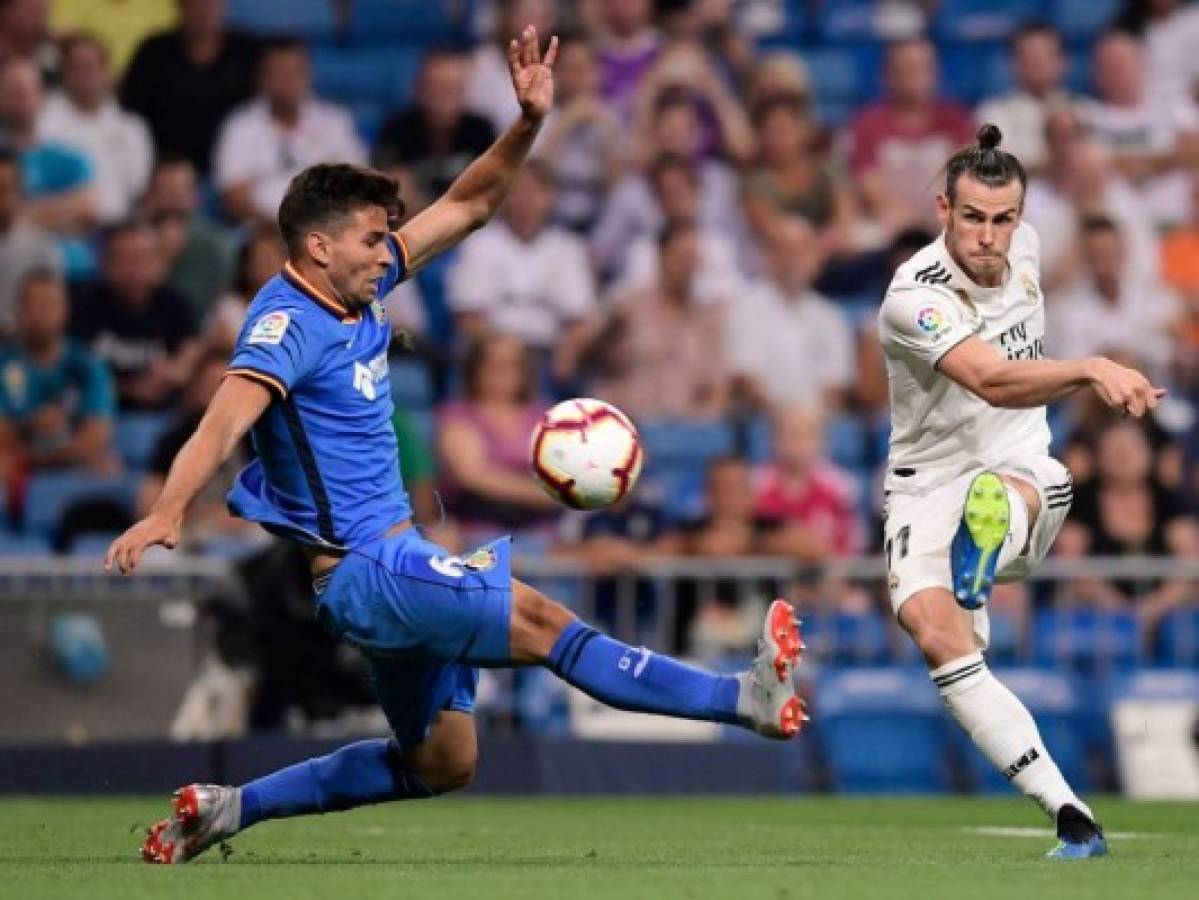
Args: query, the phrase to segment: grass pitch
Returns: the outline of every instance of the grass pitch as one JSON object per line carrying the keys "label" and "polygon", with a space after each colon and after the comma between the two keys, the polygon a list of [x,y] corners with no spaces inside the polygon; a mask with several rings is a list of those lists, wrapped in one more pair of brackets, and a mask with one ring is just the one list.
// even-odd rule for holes
{"label": "grass pitch", "polygon": [[595,798],[459,799],[394,804],[335,815],[266,823],[232,841],[233,853],[226,861],[215,851],[186,867],[150,867],[139,862],[136,853],[144,827],[166,809],[165,798],[0,800],[0,898],[154,898],[288,900],[310,897],[407,897],[583,900],[587,898],[884,898],[1064,900],[1194,897],[1199,880],[1199,804],[1138,804],[1102,798],[1095,807],[1108,828],[1112,857],[1085,863],[1050,863],[1041,857],[1053,842],[1036,808],[1021,799],[875,799],[791,796],[778,798],[688,799]]}

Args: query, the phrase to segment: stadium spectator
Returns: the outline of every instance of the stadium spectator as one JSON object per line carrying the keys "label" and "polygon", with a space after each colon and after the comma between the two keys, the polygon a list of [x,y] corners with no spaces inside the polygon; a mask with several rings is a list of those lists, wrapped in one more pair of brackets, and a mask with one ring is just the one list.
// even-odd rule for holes
{"label": "stadium spectator", "polygon": [[608,0],[602,5],[602,18],[598,32],[593,38],[598,48],[601,71],[601,91],[606,101],[625,125],[633,121],[635,97],[642,81],[655,63],[661,49],[661,38],[653,23],[654,6],[651,0]]}
{"label": "stadium spectator", "polygon": [[516,337],[533,348],[539,363],[547,364],[555,383],[565,386],[574,376],[588,338],[588,324],[596,312],[595,286],[585,247],[579,238],[549,223],[555,201],[552,177],[544,165],[533,159],[521,170],[499,215],[464,244],[448,279],[448,297],[462,335],[473,340],[489,329]]}
{"label": "stadium spectator", "polygon": [[761,102],[754,110],[754,121],[757,131],[758,158],[746,173],[743,184],[748,221],[759,235],[769,232],[778,216],[801,216],[812,226],[818,246],[824,259],[839,256],[851,250],[856,213],[852,188],[823,157],[818,148],[819,130],[806,101],[793,96],[777,95]]}
{"label": "stadium spectator", "polygon": [[937,228],[934,200],[938,175],[945,160],[958,148],[974,138],[974,130],[969,111],[954,102],[938,99],[937,53],[932,43],[925,38],[910,38],[892,43],[887,50],[884,70],[885,98],[866,107],[854,118],[850,130],[850,167],[859,184],[866,209],[888,235],[914,223]]}
{"label": "stadium spectator", "polygon": [[662,540],[662,549],[665,554],[704,557],[737,557],[772,554],[782,550],[776,539],[779,532],[779,521],[757,515],[754,509],[753,470],[747,461],[739,457],[721,457],[709,464],[705,475],[704,514],[699,518],[685,524]]}
{"label": "stadium spectator", "polygon": [[94,172],[101,222],[113,222],[127,216],[147,185],[153,160],[153,150],[149,130],[141,118],[122,109],[113,95],[113,78],[104,46],[93,35],[75,34],[63,40],[61,64],[62,88],[50,95],[39,115],[38,132],[41,138],[75,148],[87,157]]}
{"label": "stadium spectator", "polygon": [[731,307],[728,348],[734,395],[752,406],[763,408],[790,403],[819,403],[830,409],[839,409],[854,377],[853,334],[844,312],[810,287],[821,255],[810,227],[800,219],[780,220],[764,241],[766,277],[753,282]]}
{"label": "stadium spectator", "polygon": [[[214,349],[199,356],[182,392],[181,401],[174,411],[172,423],[156,443],[138,492],[137,517],[143,517],[160,495],[175,456],[192,435],[223,378],[228,362],[227,354]],[[218,469],[188,509],[184,541],[185,548],[194,552],[233,548],[248,551],[266,542],[266,534],[256,524],[234,517],[229,513],[225,498],[238,471],[248,462],[252,452],[246,440]]]}
{"label": "stadium spectator", "polygon": [[261,224],[245,236],[238,251],[231,289],[219,299],[212,309],[206,324],[206,339],[212,346],[231,354],[237,336],[243,325],[248,306],[262,286],[281,271],[287,258],[286,248],[276,226],[272,224]]}
{"label": "stadium spectator", "polygon": [[179,26],[147,38],[138,48],[126,72],[121,89],[122,106],[142,116],[149,125],[158,155],[185,155],[202,177],[209,173],[218,129],[232,110],[252,96],[259,47],[256,39],[223,26],[225,0],[178,0]]}
{"label": "stadium spectator", "polygon": [[1190,216],[1186,223],[1173,230],[1162,240],[1162,278],[1175,290],[1199,307],[1199,172],[1191,173],[1189,198]]}
{"label": "stadium spectator", "polygon": [[[466,105],[470,112],[487,119],[496,134],[502,133],[519,115],[519,107],[509,87],[510,79],[507,54],[508,42],[519,35],[526,25],[533,25],[539,35],[551,35],[560,33],[557,27],[558,5],[554,0],[500,0],[496,3],[495,26],[490,39],[477,46],[471,54],[466,82]],[[560,54],[555,73],[559,95],[555,99],[556,104],[560,103],[562,59]]]}
{"label": "stadium spectator", "polygon": [[699,172],[692,162],[677,156],[662,156],[650,167],[648,182],[652,189],[652,205],[641,210],[645,218],[635,224],[631,221],[624,224],[640,229],[633,240],[616,231],[617,219],[605,220],[605,232],[598,237],[593,247],[603,253],[621,253],[612,288],[614,293],[646,288],[653,284],[660,269],[659,240],[662,230],[671,223],[685,222],[695,224],[700,249],[691,287],[696,299],[705,302],[725,302],[739,295],[743,284],[743,274],[738,247],[725,231],[700,222],[701,206]]}
{"label": "stadium spectator", "polygon": [[1117,222],[1125,239],[1130,267],[1145,277],[1155,277],[1159,270],[1159,240],[1149,215],[1139,195],[1113,167],[1110,154],[1101,144],[1089,137],[1077,112],[1067,107],[1057,107],[1048,114],[1046,132],[1049,162],[1041,176],[1032,178],[1026,192],[1023,218],[1034,227],[1041,242],[1042,289],[1050,293],[1070,281],[1076,274],[1081,263],[1078,221],[1088,215],[1105,215]]}
{"label": "stadium spectator", "polygon": [[111,375],[103,361],[66,334],[70,308],[62,277],[51,270],[33,270],[25,275],[18,287],[17,317],[14,341],[0,347],[0,481],[8,487],[10,501],[22,478],[39,470],[78,467],[105,474],[120,470],[112,443],[115,402]]}
{"label": "stadium spectator", "polygon": [[156,232],[147,222],[133,221],[110,227],[106,235],[102,271],[100,279],[80,287],[71,331],[111,366],[116,378],[118,402],[121,410],[170,408],[178,390],[188,381],[201,350],[194,318],[186,297],[164,285],[165,272]]}
{"label": "stadium spectator", "polygon": [[1016,81],[1015,89],[1001,96],[988,98],[976,109],[976,121],[996,124],[1002,131],[1005,149],[1019,158],[1030,174],[1037,174],[1049,162],[1045,133],[1047,113],[1050,108],[1074,102],[1063,86],[1066,69],[1066,60],[1061,35],[1056,29],[1044,22],[1029,22],[1017,28],[1010,40],[1011,62]]}
{"label": "stadium spectator", "polygon": [[518,338],[496,335],[480,338],[472,346],[463,363],[463,398],[444,407],[438,415],[437,449],[442,488],[448,510],[459,523],[466,546],[473,546],[513,529],[545,540],[561,506],[534,481],[529,469],[529,438],[544,408],[535,402],[535,376],[531,355]]}
{"label": "stadium spectator", "polygon": [[1185,0],[1126,0],[1123,10],[1116,20],[1115,26],[1143,39],[1149,89],[1162,106],[1196,101],[1196,89],[1199,85],[1199,59],[1194,50],[1199,44],[1199,9]]}
{"label": "stadium spectator", "polygon": [[45,0],[7,0],[0,4],[0,63],[12,59],[23,59],[35,65],[42,76],[52,83],[56,75],[59,59],[59,53],[49,21],[50,4]]}
{"label": "stadium spectator", "polygon": [[185,156],[159,158],[153,169],[148,189],[140,204],[140,214],[153,224],[158,233],[162,255],[168,268],[166,285],[186,295],[198,320],[209,315],[218,297],[229,286],[233,251],[229,234],[201,211],[196,172]]}
{"label": "stadium spectator", "polygon": [[66,34],[85,32],[95,35],[101,42],[109,54],[113,71],[119,73],[124,71],[139,45],[150,35],[173,26],[177,19],[178,12],[176,0],[77,0],[55,0],[50,5],[50,25],[55,33]]}
{"label": "stadium spectator", "polygon": [[557,189],[554,218],[559,225],[580,234],[588,233],[601,212],[606,196],[623,173],[628,155],[627,138],[615,117],[606,107],[599,93],[599,73],[597,56],[593,47],[577,37],[562,40],[555,69],[556,85],[555,106],[550,113],[533,152],[553,171]]}
{"label": "stadium spectator", "polygon": [[1199,163],[1199,113],[1193,100],[1187,99],[1164,103],[1156,102],[1148,87],[1142,48],[1138,40],[1126,34],[1114,32],[1105,36],[1096,44],[1093,55],[1094,78],[1099,98],[1083,105],[1084,117],[1098,139],[1111,148],[1116,168],[1136,186],[1154,223],[1159,226],[1169,226],[1184,221],[1189,216],[1186,171]]}
{"label": "stadium spectator", "polygon": [[726,302],[701,302],[695,297],[693,272],[698,268],[699,236],[693,224],[681,222],[668,224],[660,236],[660,272],[651,286],[618,294],[612,299],[611,319],[599,342],[604,375],[593,386],[598,395],[635,417],[690,418],[714,418],[723,414],[727,405],[728,379],[724,345]]}
{"label": "stadium spectator", "polygon": [[324,161],[362,163],[367,154],[357,134],[349,111],[316,98],[312,92],[311,60],[306,46],[300,41],[280,40],[264,50],[260,62],[258,94],[253,100],[235,110],[221,126],[214,155],[214,179],[227,213],[238,222],[257,220],[273,221],[290,180],[307,166]]}
{"label": "stadium spectator", "polygon": [[[1149,555],[1194,558],[1199,551],[1199,523],[1179,492],[1167,489],[1154,478],[1152,449],[1139,423],[1118,420],[1109,425],[1098,438],[1095,478],[1075,485],[1073,505],[1055,547],[1063,557]],[[1069,584],[1071,598],[1103,606],[1127,606],[1135,600],[1154,616],[1181,601],[1186,590],[1194,587],[1176,580],[1164,582],[1126,579],[1111,581],[1089,578]]]}
{"label": "stadium spectator", "polygon": [[[466,57],[454,52],[434,50],[424,58],[417,82],[414,104],[392,115],[383,123],[374,153],[374,163],[382,168],[397,170],[407,188],[406,197],[411,208],[418,209],[445,192],[453,180],[477,157],[491,145],[496,133],[487,119],[465,108]],[[516,113],[503,127],[507,128],[516,117]],[[501,85],[507,87],[507,75]]]}
{"label": "stadium spectator", "polygon": [[28,220],[19,160],[14,153],[6,149],[0,149],[0,337],[11,334],[14,324],[17,294],[20,283],[30,272],[41,270],[58,271],[61,267],[61,259],[52,236]]}
{"label": "stadium spectator", "polygon": [[757,56],[746,79],[743,93],[746,107],[752,111],[769,102],[778,99],[788,99],[805,106],[813,103],[810,71],[802,57],[791,51],[776,50]]}
{"label": "stadium spectator", "polygon": [[97,221],[99,202],[94,180],[95,175],[86,157],[75,149],[58,142],[41,139],[38,134],[38,124],[45,102],[41,76],[34,64],[20,57],[0,64],[0,121],[3,143],[17,152],[22,172],[27,213],[31,220],[49,230],[64,235],[85,235]]}
{"label": "stadium spectator", "polygon": [[855,508],[857,489],[852,475],[836,467],[824,454],[822,413],[814,406],[788,405],[776,411],[772,418],[772,458],[755,473],[754,508],[756,515],[780,523],[781,532],[789,539],[792,554],[813,561],[821,561],[831,556],[846,557],[862,552],[864,542],[863,530]]}
{"label": "stadium spectator", "polygon": [[1159,380],[1168,373],[1172,349],[1171,327],[1179,309],[1176,296],[1160,282],[1142,277],[1129,264],[1125,241],[1117,224],[1111,218],[1095,216],[1084,219],[1081,226],[1082,270],[1072,284],[1046,298],[1046,330],[1048,355],[1056,358],[1075,359],[1121,351],[1136,358]]}

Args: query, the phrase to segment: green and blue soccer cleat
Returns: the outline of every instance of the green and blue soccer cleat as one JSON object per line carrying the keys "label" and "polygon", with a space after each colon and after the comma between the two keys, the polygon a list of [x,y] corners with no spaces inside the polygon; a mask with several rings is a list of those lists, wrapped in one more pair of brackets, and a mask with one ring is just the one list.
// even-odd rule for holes
{"label": "green and blue soccer cleat", "polygon": [[1000,549],[1007,538],[1010,520],[1010,511],[1007,489],[1001,478],[993,472],[987,471],[979,474],[972,480],[965,499],[962,520],[951,546],[951,567],[954,595],[959,605],[968,610],[980,609],[987,602],[994,579]]}

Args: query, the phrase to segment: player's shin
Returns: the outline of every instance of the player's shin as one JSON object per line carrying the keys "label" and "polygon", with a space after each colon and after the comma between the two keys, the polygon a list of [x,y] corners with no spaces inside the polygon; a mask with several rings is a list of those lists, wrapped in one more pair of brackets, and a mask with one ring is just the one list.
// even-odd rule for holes
{"label": "player's shin", "polygon": [[394,800],[421,799],[432,796],[433,792],[403,761],[395,744],[388,739],[372,739],[350,744],[326,756],[307,760],[250,782],[242,788],[240,829],[244,829],[262,820],[336,811]]}
{"label": "player's shin", "polygon": [[1058,810],[1065,804],[1073,804],[1090,816],[1090,810],[1072,791],[1046,749],[1032,716],[1017,697],[991,674],[981,654],[977,652],[953,661],[931,672],[931,676],[949,710],[985,756],[1023,793],[1038,802],[1051,818],[1055,818]]}
{"label": "player's shin", "polygon": [[635,648],[606,636],[585,623],[575,620],[559,636],[550,653],[548,665],[560,677],[591,696],[616,708],[683,718],[738,723],[737,702],[740,685],[737,678],[715,675],[644,648]]}

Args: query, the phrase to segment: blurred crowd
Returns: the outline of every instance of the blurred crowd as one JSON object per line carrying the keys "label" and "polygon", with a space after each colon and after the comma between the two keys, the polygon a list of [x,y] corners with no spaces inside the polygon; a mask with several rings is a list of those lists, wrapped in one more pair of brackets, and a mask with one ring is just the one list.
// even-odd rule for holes
{"label": "blurred crowd", "polygon": [[[64,553],[84,534],[106,536],[153,503],[173,458],[215,389],[250,300],[285,259],[273,218],[290,177],[325,159],[370,163],[399,177],[411,215],[432,201],[517,115],[502,47],[526,22],[561,37],[555,107],[499,217],[387,300],[400,340],[392,362],[402,463],[419,521],[454,548],[514,530],[522,553],[564,556],[603,576],[657,557],[785,556],[810,564],[877,550],[878,470],[886,454],[887,384],[873,318],[892,271],[937,234],[934,203],[945,159],[988,120],[1031,172],[1024,216],[1041,234],[1049,356],[1111,355],[1143,367],[1171,393],[1148,421],[1114,419],[1087,393],[1052,411],[1056,448],[1075,474],[1076,501],[1058,547],[1061,555],[1196,555],[1199,429],[1199,155],[1199,7],[1172,0],[1060,4],[980,4],[956,0],[446,0],[439,4],[392,0],[418,24],[435,14],[446,29],[393,50],[416,63],[352,76],[359,46],[383,60],[392,49],[352,26],[364,5],[379,13],[381,0],[313,0],[284,4],[202,0],[0,0],[0,458],[7,547],[27,548],[33,485],[64,472],[133,486],[128,503],[74,494],[46,539]],[[582,519],[566,515],[529,477],[528,433],[552,400],[580,394],[611,400],[645,426],[650,461],[642,488],[617,509]],[[222,492],[237,459],[194,507],[188,540],[194,550],[241,551],[259,537],[225,512]],[[1164,611],[1192,596],[1184,583],[1083,582],[1064,589],[1078,603]],[[717,591],[695,619],[699,634],[738,628],[736,612]],[[653,436],[687,444],[675,465],[655,465]],[[1069,6],[1090,13],[1085,30],[1067,29],[1047,13]],[[828,594],[846,609],[874,602],[860,592],[839,587]],[[979,8],[987,53],[974,53],[968,13]],[[834,91],[838,79],[853,81],[853,103]]]}

